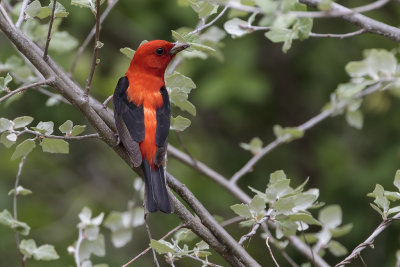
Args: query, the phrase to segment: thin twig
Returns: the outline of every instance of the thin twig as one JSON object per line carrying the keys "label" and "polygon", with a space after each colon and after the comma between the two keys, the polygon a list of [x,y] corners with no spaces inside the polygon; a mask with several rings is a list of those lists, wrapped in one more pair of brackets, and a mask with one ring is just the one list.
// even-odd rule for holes
{"label": "thin twig", "polygon": [[[132,259],[128,262],[123,265],[122,266],[122,267],[126,267],[133,263],[135,261],[139,258],[147,253],[151,248],[152,247],[147,247],[147,248]],[[176,232],[182,228],[186,227],[185,226],[185,224],[180,224],[171,230],[160,239],[160,240],[164,240],[168,237]]]}
{"label": "thin twig", "polygon": [[266,245],[272,258],[274,262],[277,267],[280,267],[273,254],[269,244],[269,238],[267,235],[266,241]]}
{"label": "thin twig", "polygon": [[241,216],[238,216],[234,217],[230,219],[228,219],[224,221],[220,224],[223,227],[225,227],[232,224],[243,221],[245,219]]}
{"label": "thin twig", "polygon": [[45,47],[44,52],[43,58],[46,62],[48,58],[48,50],[51,39],[51,34],[54,21],[55,13],[56,6],[57,0],[53,0],[53,3],[52,12],[49,25],[47,38]]}
{"label": "thin twig", "polygon": [[96,31],[94,47],[92,61],[90,72],[87,80],[84,93],[84,97],[85,97],[88,102],[89,100],[88,96],[91,87],[91,83],[94,75],[95,70],[98,64],[97,59],[98,61],[98,49],[99,49],[98,45],[100,38],[100,0],[96,0],[96,15],[95,13],[96,21]]}
{"label": "thin twig", "polygon": [[[368,12],[379,8],[387,4],[390,0],[379,0],[369,4],[350,9],[338,11],[339,10],[317,11],[294,11],[287,13],[294,15],[298,17],[319,18],[335,17],[339,17],[352,14]],[[220,5],[227,6],[232,9],[259,14],[264,12],[261,8],[244,5],[238,2],[229,1],[227,2],[211,1]]]}
{"label": "thin twig", "polygon": [[366,263],[360,253],[359,255],[358,255],[364,267],[368,267]]}
{"label": "thin twig", "polygon": [[22,92],[30,88],[36,87],[44,85],[49,85],[55,80],[53,79],[45,79],[47,80],[37,82],[27,85],[21,87],[17,89],[10,92],[4,96],[0,98],[0,103],[5,100],[14,95]]}
{"label": "thin twig", "polygon": [[64,136],[60,136],[50,135],[44,134],[40,132],[31,130],[25,127],[23,131],[19,131],[13,130],[11,132],[16,134],[17,136],[27,133],[35,135],[39,138],[59,139],[68,140],[76,140],[91,139],[100,138],[99,134],[98,133],[85,135],[77,136],[67,136],[69,135]]}
{"label": "thin twig", "polygon": [[[0,5],[0,13],[4,14],[2,15],[4,16],[11,27],[14,27],[13,23],[9,16],[8,17],[7,11],[2,7],[4,6]],[[4,2],[5,1],[1,2],[4,3]]]}
{"label": "thin twig", "polygon": [[[277,138],[272,142],[266,146],[262,150],[253,157],[238,171],[234,174],[230,180],[231,183],[236,183],[241,178],[248,172],[253,169],[254,165],[260,160],[267,154],[280,145],[286,142],[286,138],[282,137],[281,138]],[[313,117],[311,119],[297,127],[300,130],[305,132],[306,131],[320,123],[334,114],[338,107],[333,107],[328,109]],[[360,98],[366,95],[366,94],[370,94],[375,92],[381,89],[381,82],[371,86],[367,88],[355,96],[355,98]],[[338,104],[338,106],[344,107],[346,103],[342,102],[344,103]]]}
{"label": "thin twig", "polygon": [[379,235],[395,221],[400,219],[400,213],[399,213],[394,216],[390,218],[383,220],[379,225],[367,239],[356,247],[349,256],[348,256],[343,260],[334,266],[336,267],[343,266],[347,264],[350,264],[353,260],[353,259],[357,258],[360,254],[366,247],[370,247],[373,246],[374,241],[377,236]]}
{"label": "thin twig", "polygon": [[229,7],[227,6],[225,6],[221,12],[212,20],[208,23],[201,26],[197,28],[188,34],[197,34],[201,32],[203,30],[209,27],[215,23],[216,21],[222,17]]}
{"label": "thin twig", "polygon": [[239,241],[239,245],[243,245],[244,242],[255,235],[257,231],[261,224],[268,220],[269,219],[269,215],[266,215],[259,220],[258,220],[253,224],[251,229],[250,232],[245,235],[242,236]]}
{"label": "thin twig", "polygon": [[303,226],[302,222],[300,220],[299,224],[300,222],[301,231],[304,241],[309,248],[310,250],[310,252],[312,256],[312,262],[315,267],[315,259],[314,252],[311,246],[306,237]]}
{"label": "thin twig", "polygon": [[20,12],[19,17],[15,25],[18,28],[20,28],[23,21],[24,21],[25,15],[25,10],[30,0],[23,0],[23,1]]}
{"label": "thin twig", "polygon": [[361,29],[353,32],[342,34],[333,34],[329,33],[325,34],[317,33],[312,33],[312,31],[309,35],[310,37],[323,38],[337,38],[342,39],[352,37],[359,35],[360,35],[367,32],[365,29]]}
{"label": "thin twig", "polygon": [[[91,40],[94,36],[96,32],[96,26],[94,26],[91,30],[86,38],[82,44],[79,48],[77,53],[74,59],[70,69],[70,74],[73,75],[76,65],[82,54],[86,48],[89,44]],[[109,3],[107,7],[102,14],[100,20],[100,25],[102,24],[109,14],[113,7],[117,4],[119,0],[111,0],[107,2]]]}
{"label": "thin twig", "polygon": [[113,99],[113,95],[110,95],[103,103],[103,107],[106,109],[109,102]]}
{"label": "thin twig", "polygon": [[[13,201],[13,217],[16,222],[18,220],[18,216],[17,199],[18,198],[17,189],[19,185],[20,178],[23,166],[24,166],[26,160],[26,156],[23,156],[19,164],[18,172],[17,172],[15,184],[14,188]],[[20,255],[21,261],[21,266],[24,267],[25,265],[25,260],[24,256],[20,251],[19,249],[20,241],[19,233],[17,231],[15,234],[16,245],[17,243],[18,254]]]}
{"label": "thin twig", "polygon": [[82,243],[85,238],[83,232],[83,228],[80,226],[78,226],[78,231],[79,229],[78,235],[78,239],[75,247],[74,256],[75,262],[77,267],[80,267],[81,265],[80,254],[79,256],[80,247]]}
{"label": "thin twig", "polygon": [[[150,228],[147,222],[148,212],[146,209],[145,205],[143,204],[145,212],[144,215],[144,221],[146,229],[149,239],[150,243],[152,241],[152,237],[151,235]],[[154,262],[155,263],[157,267],[160,267],[159,264],[156,253],[155,249],[151,248],[152,250]]]}

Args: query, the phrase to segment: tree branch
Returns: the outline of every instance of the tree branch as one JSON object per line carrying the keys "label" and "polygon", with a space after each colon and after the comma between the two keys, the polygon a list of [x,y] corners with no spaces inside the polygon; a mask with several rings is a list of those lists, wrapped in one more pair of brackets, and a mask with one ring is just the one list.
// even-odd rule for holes
{"label": "tree branch", "polygon": [[48,50],[51,39],[51,34],[52,28],[54,21],[55,11],[57,0],[53,0],[53,4],[51,17],[50,19],[48,33],[43,57],[45,61],[47,60],[48,56]]}
{"label": "tree branch", "polygon": [[0,98],[0,103],[14,95],[25,91],[26,90],[30,88],[36,87],[44,85],[51,85],[54,81],[54,79],[50,79],[52,78],[48,79],[23,86],[17,89],[12,91]]}
{"label": "tree branch", "polygon": [[[89,44],[91,40],[94,36],[96,32],[96,24],[89,33],[88,35],[82,44],[79,48],[77,53],[74,59],[70,69],[70,74],[73,75],[76,65],[82,54],[86,48]],[[113,8],[118,2],[120,0],[109,0],[107,8],[105,9],[100,18],[100,26],[104,21],[107,17]]]}
{"label": "tree branch", "polygon": [[215,23],[218,19],[220,19],[229,7],[227,6],[225,6],[221,12],[212,20],[208,23],[197,28],[188,34],[197,34],[201,32],[203,30],[209,27]]}
{"label": "tree branch", "polygon": [[[286,138],[282,137],[281,138],[277,138],[272,142],[266,146],[262,149],[252,158],[238,171],[234,174],[230,180],[231,183],[236,183],[240,179],[248,172],[253,169],[254,165],[260,160],[267,154],[280,145],[286,142]],[[333,115],[335,111],[339,108],[343,108],[346,104],[343,102],[334,107],[330,108],[311,118],[311,119],[297,127],[300,130],[305,132],[316,125]],[[364,96],[375,92],[381,89],[381,82],[371,86],[367,88],[355,96],[355,98],[360,98]]]}
{"label": "tree branch", "polygon": [[367,247],[372,246],[374,242],[376,237],[379,235],[395,221],[400,219],[400,213],[397,214],[391,218],[385,219],[373,232],[365,241],[360,244],[353,250],[351,254],[342,261],[336,265],[334,266],[336,267],[343,266],[351,263],[353,259],[357,258],[363,250]]}
{"label": "tree branch", "polygon": [[220,224],[217,223],[213,217],[187,188],[187,187],[172,176],[171,174],[167,173],[167,181],[168,185],[184,199],[199,217],[203,225],[205,225],[223,244],[227,246],[230,251],[231,256],[235,257],[246,266],[260,266],[247,252],[244,248],[239,245]]}
{"label": "tree branch", "polygon": [[[18,196],[17,189],[19,185],[20,178],[22,171],[22,169],[24,165],[26,160],[26,156],[23,156],[19,164],[18,172],[17,172],[15,184],[14,188],[13,201],[13,216],[14,220],[18,221],[18,215],[17,200]],[[24,267],[25,265],[25,259],[23,254],[21,253],[19,248],[20,244],[20,239],[19,234],[17,231],[15,234],[16,245],[17,243],[18,254],[20,255],[21,259],[21,266]]]}
{"label": "tree branch", "polygon": [[19,17],[15,25],[18,28],[20,28],[22,24],[22,23],[24,20],[25,14],[25,10],[30,0],[23,0],[20,12]]}
{"label": "tree branch", "polygon": [[94,74],[96,68],[98,64],[98,51],[99,47],[100,31],[100,0],[96,0],[96,15],[95,13],[96,21],[96,32],[94,48],[90,72],[87,80],[84,93],[84,97],[89,101],[88,97],[91,86],[91,84]]}
{"label": "tree branch", "polygon": [[43,134],[37,131],[29,130],[29,129],[25,127],[26,128],[22,131],[17,131],[13,130],[12,132],[16,134],[17,134],[17,136],[27,133],[35,135],[40,138],[58,139],[69,140],[78,140],[89,139],[100,138],[99,134],[98,133],[85,135],[77,136],[61,136],[49,135]]}
{"label": "tree branch", "polygon": [[312,33],[312,31],[309,35],[310,37],[323,38],[337,38],[342,39],[352,37],[359,35],[360,35],[366,32],[366,30],[365,29],[361,29],[353,32],[342,34],[333,34],[329,33],[325,34],[317,33]]}
{"label": "tree branch", "polygon": [[259,220],[256,221],[252,226],[250,232],[246,234],[241,237],[239,241],[239,245],[243,245],[244,242],[255,235],[257,231],[261,224],[265,222],[269,219],[269,215],[265,215],[264,217]]}

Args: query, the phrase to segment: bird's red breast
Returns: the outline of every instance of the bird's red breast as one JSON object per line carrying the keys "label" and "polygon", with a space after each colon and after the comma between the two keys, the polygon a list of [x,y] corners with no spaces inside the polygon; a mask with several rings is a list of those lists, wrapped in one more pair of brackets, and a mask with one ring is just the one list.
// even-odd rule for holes
{"label": "bird's red breast", "polygon": [[[164,105],[160,89],[165,86],[164,77],[165,69],[174,56],[168,53],[174,45],[170,42],[159,40],[155,40],[144,44],[139,47],[134,56],[126,75],[129,81],[129,86],[127,90],[127,94],[128,100],[139,106],[143,104],[145,132],[145,139],[140,144],[140,149],[143,157],[154,167],[154,159],[157,149],[155,142],[155,138],[157,126],[156,110]],[[164,53],[160,55],[156,52],[159,48],[163,49]]]}

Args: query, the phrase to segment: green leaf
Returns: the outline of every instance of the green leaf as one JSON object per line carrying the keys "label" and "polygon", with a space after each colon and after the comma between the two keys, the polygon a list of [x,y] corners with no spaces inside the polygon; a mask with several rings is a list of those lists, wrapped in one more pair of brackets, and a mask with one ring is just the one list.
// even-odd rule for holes
{"label": "green leaf", "polygon": [[111,240],[113,244],[116,248],[119,248],[124,246],[132,240],[133,231],[132,228],[120,228],[112,232],[111,236]]}
{"label": "green leaf", "polygon": [[[65,8],[62,4],[57,1],[56,3],[55,12],[55,14],[54,12],[56,18],[63,18],[68,16],[69,12],[67,12]],[[52,10],[54,1],[50,1],[50,3],[48,7],[51,11]]]}
{"label": "green leaf", "polygon": [[332,237],[337,238],[345,235],[351,231],[353,227],[353,225],[351,224],[348,224],[341,226],[334,229],[330,229],[330,230]]}
{"label": "green leaf", "polygon": [[[289,179],[277,180],[278,178],[274,178],[274,174],[282,174],[278,171],[272,174],[271,173],[270,183],[267,188],[265,192],[266,197],[269,202],[273,202],[278,199],[294,191],[293,190],[289,185],[290,185],[290,181]],[[276,181],[272,183],[271,181],[275,181],[274,180]]]}
{"label": "green leaf", "polygon": [[392,215],[390,214],[396,213],[396,214],[400,212],[400,206],[396,206],[398,207],[391,208],[388,210],[387,215]]}
{"label": "green leaf", "polygon": [[6,148],[10,148],[11,146],[15,144],[15,141],[12,141],[8,138],[6,138],[10,135],[9,134],[8,132],[4,132],[4,134],[3,132],[0,138],[0,143],[2,143]]}
{"label": "green leaf", "polygon": [[328,244],[328,248],[329,250],[334,256],[339,257],[346,255],[348,252],[346,248],[341,244],[338,242],[334,240],[331,240]]}
{"label": "green leaf", "polygon": [[394,184],[399,191],[400,191],[400,168],[398,171],[397,169],[394,180]]}
{"label": "green leaf", "polygon": [[370,202],[370,206],[382,216],[383,219],[385,216],[381,209],[375,205],[371,203]]}
{"label": "green leaf", "polygon": [[37,248],[37,246],[34,240],[32,239],[26,240],[24,239],[20,242],[19,247],[19,248],[21,252],[25,257],[30,258],[34,255],[34,253]]}
{"label": "green leaf", "polygon": [[60,53],[65,53],[69,52],[73,50],[77,47],[79,43],[77,39],[69,34],[68,32],[64,31],[57,31],[52,34],[52,38],[50,44],[49,49],[55,52]]}
{"label": "green leaf", "polygon": [[383,49],[373,49],[364,51],[364,59],[360,61],[349,62],[346,66],[346,70],[351,77],[368,77],[374,80],[378,80],[381,78],[390,78],[394,76],[396,72],[397,64],[397,60],[393,54]]}
{"label": "green leaf", "polygon": [[236,214],[245,218],[251,218],[252,216],[250,209],[248,205],[241,203],[243,204],[236,204],[229,207],[236,213]]}
{"label": "green leaf", "polygon": [[46,261],[55,260],[59,259],[59,256],[56,251],[53,245],[46,244],[41,246],[35,250],[33,256],[35,260],[39,260]]}
{"label": "green leaf", "polygon": [[5,131],[12,130],[13,128],[13,122],[9,120],[4,118],[0,118],[0,133]]}
{"label": "green leaf", "polygon": [[286,180],[286,175],[284,171],[282,170],[278,170],[270,174],[270,179],[269,183],[272,184],[279,182],[279,181],[288,180],[287,178]]}
{"label": "green leaf", "polygon": [[301,221],[307,224],[314,225],[321,225],[321,223],[317,220],[310,214],[308,213],[300,212],[298,213],[290,214],[289,217],[292,221]]}
{"label": "green leaf", "polygon": [[330,229],[334,229],[342,223],[342,211],[339,205],[331,205],[325,207],[321,209],[319,213],[318,220],[326,227]]}
{"label": "green leaf", "polygon": [[210,2],[205,1],[191,0],[187,0],[194,11],[198,14],[199,18],[205,18],[211,15],[216,13],[218,8],[218,5],[209,3]]}
{"label": "green leaf", "polygon": [[9,90],[8,85],[12,80],[12,76],[8,73],[7,73],[6,77],[0,77],[0,92],[3,91],[7,91]]}
{"label": "green leaf", "polygon": [[[87,8],[89,8],[93,11],[91,12],[95,12],[96,8],[96,0],[71,0],[71,4],[83,8],[81,7]],[[100,5],[104,3],[104,0],[101,0],[100,3]]]}
{"label": "green leaf", "polygon": [[72,130],[71,135],[72,136],[77,136],[84,132],[85,128],[86,130],[86,125],[75,125]]}
{"label": "green leaf", "polygon": [[152,239],[150,244],[149,245],[151,248],[155,249],[157,253],[161,254],[170,253],[174,253],[174,249],[172,248],[172,244],[163,240],[159,240],[159,241]]}
{"label": "green leaf", "polygon": [[266,205],[266,204],[263,198],[257,195],[250,201],[249,208],[256,213],[260,213],[265,209]]}
{"label": "green leaf", "polygon": [[302,41],[308,38],[313,26],[313,20],[310,18],[299,18],[298,21],[295,26],[297,30],[299,40]]}
{"label": "green leaf", "polygon": [[179,115],[176,118],[172,117],[171,118],[171,122],[170,129],[173,130],[179,131],[183,131],[188,127],[190,126],[191,122],[190,120]]}
{"label": "green leaf", "polygon": [[304,135],[304,130],[302,130],[297,127],[287,127],[283,128],[279,125],[275,125],[273,128],[274,133],[278,139],[279,140],[282,142],[289,142],[296,139],[302,138]]}
{"label": "green leaf", "polygon": [[254,155],[258,154],[261,150],[263,146],[263,144],[262,140],[258,137],[254,137],[248,144],[246,143],[240,143],[240,147],[241,147],[245,150],[249,151]]}
{"label": "green leaf", "polygon": [[67,135],[71,134],[73,126],[73,122],[70,120],[68,120],[62,124],[59,128],[60,132]]}
{"label": "green leaf", "polygon": [[30,124],[33,120],[33,118],[29,116],[21,116],[23,117],[19,117],[13,120],[14,127],[12,128],[16,129],[25,127]]}
{"label": "green leaf", "polygon": [[125,48],[121,48],[120,51],[122,53],[130,59],[133,59],[134,53],[135,55],[135,50],[132,49],[128,47],[123,47]]}
{"label": "green leaf", "polygon": [[[32,2],[26,7],[25,12],[29,17],[33,18],[39,15],[41,12],[42,7],[41,6],[40,1],[36,0]],[[49,16],[51,14],[51,10],[50,12]]]}
{"label": "green leaf", "polygon": [[2,224],[9,227],[14,231],[19,233],[22,235],[28,235],[30,231],[30,228],[26,223],[15,220],[14,219],[11,214],[8,210],[2,210],[4,211],[0,212],[0,224]]}
{"label": "green leaf", "polygon": [[234,19],[229,20],[224,23],[224,28],[227,33],[231,35],[232,39],[233,38],[241,37],[249,33],[249,31],[247,28],[247,22],[241,19],[237,18],[232,18]]}
{"label": "green leaf", "polygon": [[69,152],[69,143],[61,139],[58,139],[44,138],[40,144],[42,147],[43,152],[52,153],[68,154]]}
{"label": "green leaf", "polygon": [[165,78],[166,85],[170,90],[171,92],[177,90],[184,92],[188,95],[190,93],[192,89],[196,88],[196,86],[192,79],[178,72],[174,71],[174,73],[170,75]]}
{"label": "green leaf", "polygon": [[361,111],[360,110],[356,110],[354,111],[347,111],[346,114],[346,120],[349,125],[357,129],[362,129],[363,125],[363,115]]}
{"label": "green leaf", "polygon": [[8,194],[9,195],[13,194],[20,195],[25,195],[23,196],[27,195],[32,194],[32,191],[23,187],[24,186],[18,186],[15,191],[15,189],[10,190]]}
{"label": "green leaf", "polygon": [[79,252],[79,256],[81,260],[89,259],[91,254],[93,254],[97,256],[102,257],[105,255],[105,240],[103,235],[99,234],[96,240],[92,240],[84,239],[81,244]]}
{"label": "green leaf", "polygon": [[200,242],[196,243],[196,247],[200,250],[205,250],[209,249],[209,246],[205,241],[201,240]]}
{"label": "green leaf", "polygon": [[31,139],[27,139],[18,145],[11,158],[11,160],[14,160],[28,155],[36,146],[36,145],[35,141]]}
{"label": "green leaf", "polygon": [[390,203],[388,199],[385,197],[384,193],[384,189],[381,185],[377,184],[373,192],[367,195],[370,196],[375,197],[374,203],[383,211],[383,218],[386,219],[386,215],[389,208]]}
{"label": "green leaf", "polygon": [[32,127],[32,129],[46,135],[49,135],[53,133],[54,129],[54,123],[52,121],[44,122],[41,121],[36,127]]}
{"label": "green leaf", "polygon": [[80,220],[84,225],[88,225],[91,224],[91,219],[92,213],[91,209],[87,207],[83,207],[81,212],[78,215],[78,216]]}
{"label": "green leaf", "polygon": [[290,214],[295,206],[295,203],[293,198],[289,197],[290,198],[281,198],[276,201],[273,205],[274,210],[278,213],[284,214],[286,215]]}

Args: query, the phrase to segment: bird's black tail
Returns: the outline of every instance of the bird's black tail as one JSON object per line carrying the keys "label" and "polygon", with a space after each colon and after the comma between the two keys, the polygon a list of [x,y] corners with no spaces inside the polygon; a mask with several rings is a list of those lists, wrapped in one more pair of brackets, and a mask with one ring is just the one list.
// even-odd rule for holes
{"label": "bird's black tail", "polygon": [[154,212],[159,210],[165,213],[173,213],[173,207],[167,191],[164,175],[164,172],[162,167],[155,169],[152,168],[146,159],[142,159],[142,165],[141,165],[144,175],[145,185],[145,189],[146,207],[149,212]]}

